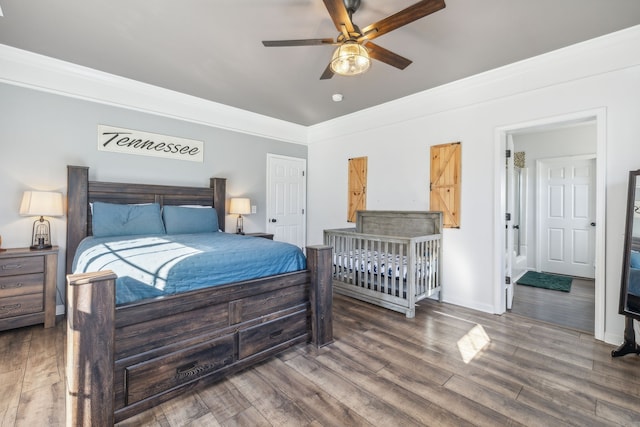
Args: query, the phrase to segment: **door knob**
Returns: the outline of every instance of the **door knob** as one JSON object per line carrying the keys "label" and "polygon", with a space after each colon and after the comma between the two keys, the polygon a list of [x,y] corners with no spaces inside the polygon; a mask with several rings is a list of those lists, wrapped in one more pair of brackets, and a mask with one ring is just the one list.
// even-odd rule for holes
{"label": "door knob", "polygon": [[590,225],[592,226],[596,226],[596,223],[595,222],[591,222]]}
{"label": "door knob", "polygon": [[270,220],[272,223],[276,223],[277,221],[277,219],[273,218]]}

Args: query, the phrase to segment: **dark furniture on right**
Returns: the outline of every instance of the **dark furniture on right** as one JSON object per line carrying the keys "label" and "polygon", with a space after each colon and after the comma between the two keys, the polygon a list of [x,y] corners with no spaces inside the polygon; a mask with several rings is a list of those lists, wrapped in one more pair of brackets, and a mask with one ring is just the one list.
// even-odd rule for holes
{"label": "dark furniture on right", "polygon": [[618,357],[631,353],[640,354],[640,346],[636,343],[633,319],[640,320],[640,262],[638,258],[640,254],[640,170],[629,172],[628,194],[623,262],[621,281],[619,312],[626,316],[625,322],[624,341],[618,348],[612,351],[612,357]]}

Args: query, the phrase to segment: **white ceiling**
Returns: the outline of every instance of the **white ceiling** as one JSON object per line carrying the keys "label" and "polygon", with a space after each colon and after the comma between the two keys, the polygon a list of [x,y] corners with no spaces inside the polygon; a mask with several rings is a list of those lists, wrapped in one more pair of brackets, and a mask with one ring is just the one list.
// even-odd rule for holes
{"label": "white ceiling", "polygon": [[[31,0],[0,0],[4,16],[0,18],[0,43],[272,117],[304,125],[311,125],[550,51],[632,26],[640,24],[640,0],[446,0],[446,8],[376,39],[377,44],[412,60],[412,64],[402,71],[375,60],[367,74],[355,77],[334,76],[331,80],[319,80],[332,54],[333,46],[263,47],[261,40],[335,38],[337,33],[322,0],[75,0],[53,1]],[[400,11],[418,0],[362,0],[362,6],[352,20],[362,27]],[[334,93],[344,94],[343,102],[336,103],[331,100]]]}

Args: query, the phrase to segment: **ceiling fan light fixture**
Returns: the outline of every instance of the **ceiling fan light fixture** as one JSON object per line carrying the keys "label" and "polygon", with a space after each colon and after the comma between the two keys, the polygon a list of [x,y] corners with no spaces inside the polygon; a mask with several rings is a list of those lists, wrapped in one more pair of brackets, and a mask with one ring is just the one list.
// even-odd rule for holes
{"label": "ceiling fan light fixture", "polygon": [[330,66],[332,71],[336,74],[347,76],[354,76],[365,72],[369,69],[371,61],[368,53],[366,49],[355,41],[346,41],[336,49],[333,55]]}

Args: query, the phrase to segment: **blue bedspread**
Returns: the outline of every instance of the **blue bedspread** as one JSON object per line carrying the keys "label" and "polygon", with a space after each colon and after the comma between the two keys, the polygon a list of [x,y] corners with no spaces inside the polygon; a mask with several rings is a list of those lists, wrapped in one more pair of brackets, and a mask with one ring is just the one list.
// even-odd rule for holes
{"label": "blue bedspread", "polygon": [[168,295],[211,286],[241,281],[306,269],[306,258],[297,246],[281,242],[276,242],[263,238],[216,232],[216,233],[106,237],[87,237],[79,245],[72,267],[74,273],[112,270],[118,277],[116,284],[116,304],[122,304],[146,298]]}

